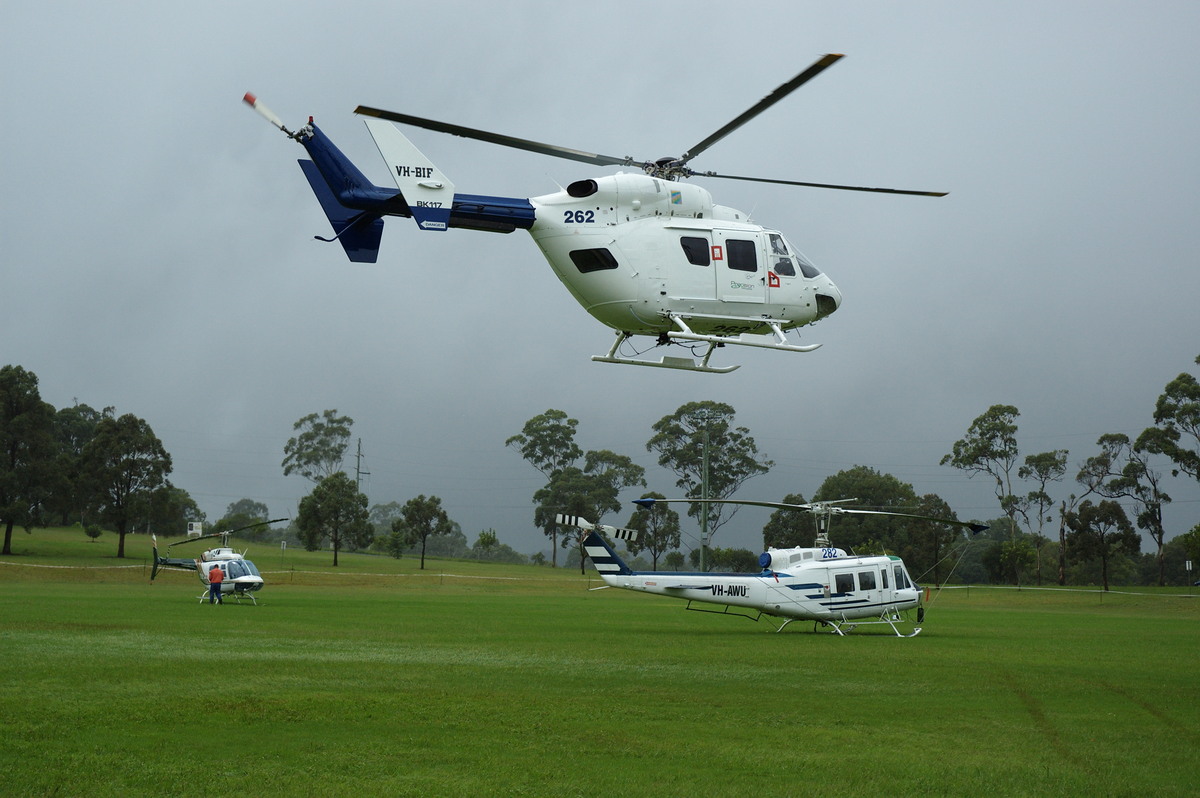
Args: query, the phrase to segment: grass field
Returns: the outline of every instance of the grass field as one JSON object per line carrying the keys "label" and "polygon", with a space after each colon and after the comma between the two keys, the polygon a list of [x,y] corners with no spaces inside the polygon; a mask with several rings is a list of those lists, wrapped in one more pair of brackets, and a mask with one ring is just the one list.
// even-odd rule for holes
{"label": "grass field", "polygon": [[561,570],[432,560],[420,574],[414,561],[346,554],[335,570],[328,554],[250,548],[267,581],[259,606],[198,604],[201,586],[193,574],[170,572],[149,584],[149,541],[131,536],[125,561],[114,559],[115,541],[87,542],[80,532],[39,531],[14,538],[15,555],[0,561],[0,585],[0,795],[657,795],[1195,795],[1200,783],[1200,603],[1176,593],[1141,595],[971,589],[936,595],[919,638],[816,634],[798,622],[779,635],[766,623],[685,612],[682,602],[613,590],[588,591],[599,581]]}

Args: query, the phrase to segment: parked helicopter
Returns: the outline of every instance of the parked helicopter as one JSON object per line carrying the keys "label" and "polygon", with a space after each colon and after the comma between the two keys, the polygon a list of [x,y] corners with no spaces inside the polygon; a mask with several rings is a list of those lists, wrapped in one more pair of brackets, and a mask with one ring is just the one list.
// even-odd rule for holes
{"label": "parked helicopter", "polygon": [[[282,518],[252,524],[232,530],[186,539],[167,545],[167,556],[159,557],[156,536],[152,535],[154,563],[152,567],[151,582],[155,579],[160,568],[173,568],[196,571],[200,581],[205,587],[205,592],[200,597],[201,602],[208,598],[209,572],[219,564],[225,573],[221,586],[221,596],[231,596],[240,603],[242,598],[248,598],[252,603],[257,604],[255,593],[263,587],[264,582],[258,569],[254,563],[229,547],[229,535],[248,529],[289,520]],[[204,551],[198,558],[172,558],[170,554],[172,547],[217,537],[221,538],[221,545]]]}
{"label": "parked helicopter", "polygon": [[[841,635],[861,625],[886,625],[898,636],[911,637],[920,633],[925,614],[920,587],[910,577],[901,558],[893,555],[856,556],[831,545],[828,532],[831,516],[843,514],[882,515],[912,518],[966,528],[977,533],[989,528],[985,525],[900,512],[852,509],[841,506],[855,499],[799,504],[724,499],[724,503],[811,512],[816,520],[817,534],[813,547],[770,548],[758,557],[762,572],[755,574],[654,572],[634,572],[619,556],[600,533],[629,541],[636,531],[592,524],[576,516],[559,516],[560,523],[588,531],[583,548],[606,585],[684,599],[689,610],[748,617],[756,621],[765,615],[784,619],[777,632],[796,620],[810,620]],[[670,502],[714,503],[718,500],[678,499],[639,499],[634,502],[644,507]],[[721,611],[694,607],[695,603],[724,605]]]}
{"label": "parked helicopter", "polygon": [[[305,147],[311,159],[299,163],[336,234],[319,240],[340,242],[351,262],[376,262],[385,216],[412,217],[420,230],[443,231],[453,227],[504,233],[527,229],[566,289],[592,316],[618,333],[607,354],[592,357],[595,361],[725,373],[739,366],[709,366],[713,350],[728,344],[807,353],[821,344],[789,344],[786,332],[814,323],[836,311],[843,299],[836,285],[778,232],[755,223],[742,211],[716,204],[706,189],[677,182],[686,177],[702,177],[856,191],[935,196],[946,193],[815,183],[694,171],[688,163],[837,61],[841,54],[828,54],[678,157],[648,160],[596,154],[365,106],[357,106],[399,189],[379,187],[370,182],[315,125],[312,118],[294,133],[250,92],[243,99],[277,128]],[[526,199],[456,193],[454,184],[390,121],[594,165],[638,167],[642,172],[576,180],[553,194]],[[635,359],[642,353],[620,354],[623,343],[633,336],[653,336],[657,345],[678,344],[692,349],[707,345],[701,359],[665,356],[659,361]]]}

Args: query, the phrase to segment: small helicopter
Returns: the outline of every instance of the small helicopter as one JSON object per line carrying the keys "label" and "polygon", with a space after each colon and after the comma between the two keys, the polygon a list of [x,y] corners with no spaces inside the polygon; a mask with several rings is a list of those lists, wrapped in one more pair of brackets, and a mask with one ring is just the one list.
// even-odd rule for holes
{"label": "small helicopter", "polygon": [[[811,620],[841,636],[861,625],[886,625],[899,637],[913,637],[920,633],[925,615],[921,590],[909,575],[901,558],[893,555],[856,556],[829,544],[829,519],[840,514],[879,515],[913,518],[966,528],[975,533],[988,529],[987,525],[899,512],[853,509],[841,506],[856,499],[801,504],[723,499],[723,503],[812,512],[818,532],[813,547],[770,548],[759,556],[760,574],[652,572],[632,571],[600,533],[622,540],[636,539],[637,531],[590,523],[576,516],[558,516],[559,523],[588,531],[583,548],[606,585],[687,600],[689,610],[747,617],[756,621],[765,615],[784,619],[777,633],[796,620]],[[718,500],[682,499],[639,499],[634,502],[646,508],[669,502],[714,503]],[[692,606],[698,603],[724,605],[721,611]]]}
{"label": "small helicopter", "polygon": [[[153,554],[154,560],[152,568],[151,581],[155,579],[161,567],[196,571],[201,583],[205,586],[205,592],[200,597],[201,603],[208,598],[209,572],[218,565],[222,567],[225,577],[221,584],[221,596],[231,596],[240,603],[241,599],[248,598],[252,603],[257,604],[255,593],[263,587],[264,582],[260,572],[254,563],[229,547],[229,535],[248,529],[289,520],[282,518],[252,524],[235,529],[186,539],[167,545],[166,556],[159,557],[156,536],[152,535]],[[213,538],[221,538],[221,545],[204,551],[198,558],[174,558],[170,556],[172,547]]]}
{"label": "small helicopter", "polygon": [[[608,354],[593,356],[594,361],[724,373],[739,367],[709,365],[714,349],[730,345],[763,347],[780,351],[808,352],[821,345],[788,343],[787,333],[833,314],[843,301],[837,286],[778,232],[755,223],[742,211],[716,204],[707,189],[677,181],[699,177],[856,191],[935,196],[946,193],[756,178],[692,170],[689,162],[835,63],[842,55],[828,54],[678,157],[644,160],[591,153],[360,105],[357,109],[389,168],[398,189],[374,186],[310,120],[294,133],[250,92],[243,99],[273,125],[305,147],[311,159],[298,162],[336,234],[321,241],[339,241],[351,262],[376,262],[386,216],[411,217],[422,231],[441,231],[456,228],[505,233],[526,229],[568,291],[592,316],[617,332]],[[392,122],[598,166],[637,167],[641,172],[580,179],[554,193],[527,199],[456,193],[454,185]],[[695,352],[706,345],[702,358],[665,356],[659,361],[636,359],[645,352],[620,353],[632,336],[651,336],[657,345],[678,344]]]}

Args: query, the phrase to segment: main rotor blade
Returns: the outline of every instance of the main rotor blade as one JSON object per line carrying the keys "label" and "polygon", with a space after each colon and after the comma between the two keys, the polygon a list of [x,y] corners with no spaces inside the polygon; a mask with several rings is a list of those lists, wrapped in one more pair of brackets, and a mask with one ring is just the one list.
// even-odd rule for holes
{"label": "main rotor blade", "polygon": [[694,176],[787,185],[853,191],[937,197],[947,196],[948,192],[939,192],[873,187],[867,187],[796,181],[778,179],[725,175],[712,172],[695,172]]}
{"label": "main rotor blade", "polygon": [[842,57],[842,54],[827,54],[792,79],[781,85],[753,106],[683,154],[680,163],[685,163],[709,148],[714,144],[758,115],[819,74]]}
{"label": "main rotor blade", "polygon": [[556,157],[602,166],[622,166],[639,165],[641,163],[629,157],[622,158],[592,153],[476,129],[360,105],[355,109],[355,113],[419,127],[435,131]]}
{"label": "main rotor blade", "polygon": [[954,526],[967,528],[976,533],[986,530],[989,526],[976,523],[909,513],[886,511],[853,509],[834,506],[838,503],[857,500],[852,499],[800,504],[766,501],[723,499],[716,500],[712,499],[685,498],[681,499],[636,499],[634,503],[647,508],[657,503],[679,503],[684,502],[710,504],[717,503],[752,506],[779,509],[805,511],[817,514],[827,513],[832,515],[845,514],[897,516],[929,521]]}

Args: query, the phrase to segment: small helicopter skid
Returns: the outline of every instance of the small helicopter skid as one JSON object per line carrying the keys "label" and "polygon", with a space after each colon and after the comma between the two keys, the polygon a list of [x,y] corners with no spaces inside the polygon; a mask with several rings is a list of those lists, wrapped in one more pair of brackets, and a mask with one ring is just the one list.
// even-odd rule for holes
{"label": "small helicopter skid", "polygon": [[688,320],[725,321],[744,323],[745,318],[696,313],[683,314],[669,313],[665,317],[679,329],[662,332],[657,342],[658,346],[682,342],[708,343],[707,347],[698,364],[693,358],[665,356],[659,361],[640,360],[618,355],[619,347],[635,334],[628,332],[618,332],[615,341],[606,355],[592,355],[592,361],[629,365],[635,365],[713,373],[728,373],[737,369],[740,365],[720,367],[709,365],[710,358],[716,349],[731,345],[772,349],[777,351],[810,352],[820,348],[821,344],[801,345],[789,344],[783,328],[787,321],[765,317],[760,322],[769,328],[774,340],[768,341],[751,340],[740,337],[698,333],[688,324]]}
{"label": "small helicopter skid", "polygon": [[[246,591],[236,590],[230,593],[222,593],[222,602],[228,598],[232,598],[240,605],[243,598],[250,600],[253,605],[257,607],[257,601],[254,594]],[[202,604],[210,600],[210,595],[207,590],[198,596],[198,603]]]}

